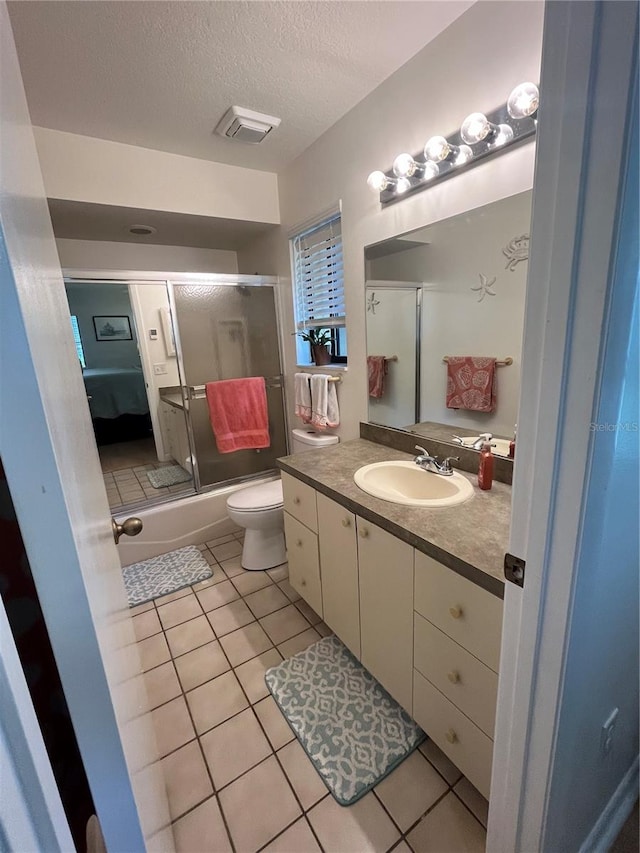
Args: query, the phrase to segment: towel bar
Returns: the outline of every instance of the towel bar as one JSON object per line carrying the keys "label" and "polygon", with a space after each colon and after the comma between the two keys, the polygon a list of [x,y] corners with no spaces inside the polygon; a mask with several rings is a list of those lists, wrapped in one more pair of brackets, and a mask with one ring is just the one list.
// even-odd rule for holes
{"label": "towel bar", "polygon": [[[513,364],[513,357],[507,357],[502,360],[496,360],[496,366],[509,366]],[[449,358],[447,355],[442,358],[443,363],[447,363]]]}

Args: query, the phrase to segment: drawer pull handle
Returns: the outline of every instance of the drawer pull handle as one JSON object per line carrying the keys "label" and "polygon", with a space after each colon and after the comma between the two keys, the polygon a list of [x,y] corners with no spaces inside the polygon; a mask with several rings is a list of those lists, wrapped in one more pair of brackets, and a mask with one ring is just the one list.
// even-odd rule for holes
{"label": "drawer pull handle", "polygon": [[460,674],[456,671],[450,671],[447,675],[449,681],[453,684],[459,683],[460,679]]}
{"label": "drawer pull handle", "polygon": [[350,527],[351,523],[350,519],[346,518],[342,519],[342,526],[346,528]]}
{"label": "drawer pull handle", "polygon": [[295,505],[299,505],[300,503],[300,498],[296,496],[296,497],[293,498],[293,502]]}
{"label": "drawer pull handle", "polygon": [[457,619],[461,618],[463,612],[462,608],[458,605],[449,608],[449,612],[452,618]]}
{"label": "drawer pull handle", "polygon": [[296,546],[298,547],[302,547],[303,543],[301,539],[297,539],[299,540],[296,540]]}
{"label": "drawer pull handle", "polygon": [[458,739],[456,732],[452,729],[450,729],[446,732],[445,736],[447,741],[452,744],[457,743]]}
{"label": "drawer pull handle", "polygon": [[367,538],[369,535],[369,530],[366,528],[360,528],[359,530],[359,534],[361,538]]}

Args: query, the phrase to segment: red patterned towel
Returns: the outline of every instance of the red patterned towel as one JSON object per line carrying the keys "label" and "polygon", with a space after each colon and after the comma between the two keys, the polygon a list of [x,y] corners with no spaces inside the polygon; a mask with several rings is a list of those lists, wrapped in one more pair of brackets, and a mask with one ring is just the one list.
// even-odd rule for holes
{"label": "red patterned towel", "polygon": [[387,373],[387,359],[383,356],[367,356],[368,380],[369,396],[373,398],[381,398],[384,394],[385,377]]}
{"label": "red patterned towel", "polygon": [[218,451],[223,454],[245,449],[265,448],[270,446],[265,381],[263,377],[251,377],[243,379],[225,380],[206,383],[205,390],[211,424],[214,434]]}
{"label": "red patterned towel", "polygon": [[479,412],[493,412],[496,407],[496,358],[463,356],[448,356],[447,361],[447,373],[446,406],[453,409],[463,409]]}

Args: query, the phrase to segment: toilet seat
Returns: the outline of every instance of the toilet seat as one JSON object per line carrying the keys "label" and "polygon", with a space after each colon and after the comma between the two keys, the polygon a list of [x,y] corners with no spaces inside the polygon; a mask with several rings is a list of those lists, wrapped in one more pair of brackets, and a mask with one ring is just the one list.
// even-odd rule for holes
{"label": "toilet seat", "polygon": [[248,513],[280,508],[283,506],[282,480],[278,479],[273,481],[240,490],[232,494],[227,500],[227,506],[235,511]]}

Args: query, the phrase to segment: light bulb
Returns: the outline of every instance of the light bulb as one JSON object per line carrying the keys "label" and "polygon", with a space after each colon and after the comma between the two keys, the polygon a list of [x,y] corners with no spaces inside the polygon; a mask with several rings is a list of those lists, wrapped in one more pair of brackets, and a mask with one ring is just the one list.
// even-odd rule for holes
{"label": "light bulb", "polygon": [[375,192],[380,193],[386,189],[390,182],[386,175],[381,170],[378,170],[371,172],[367,179],[368,186]]}
{"label": "light bulb", "polygon": [[404,193],[411,187],[411,183],[408,178],[402,177],[398,179],[396,186],[396,193],[400,194]]}
{"label": "light bulb", "polygon": [[473,152],[471,148],[467,145],[462,145],[458,147],[457,153],[454,155],[453,163],[456,167],[464,164],[470,161],[473,157]]}
{"label": "light bulb", "polygon": [[451,153],[452,147],[444,136],[434,136],[429,139],[425,145],[424,152],[425,159],[435,162],[443,162],[449,155]]}
{"label": "light bulb", "polygon": [[424,165],[423,173],[422,176],[424,180],[430,180],[436,177],[441,173],[437,164],[433,162],[427,161]]}
{"label": "light bulb", "polygon": [[403,178],[410,177],[415,174],[417,168],[417,164],[413,157],[406,153],[402,153],[395,158],[393,165],[393,173],[399,178]]}
{"label": "light bulb", "polygon": [[480,142],[485,139],[491,132],[494,126],[488,120],[484,114],[477,112],[467,116],[462,124],[460,133],[464,142],[470,145]]}
{"label": "light bulb", "polygon": [[510,125],[504,124],[497,125],[497,132],[491,141],[492,147],[499,147],[504,145],[513,139],[514,133]]}
{"label": "light bulb", "polygon": [[539,91],[537,86],[530,82],[525,82],[514,88],[510,94],[507,103],[507,110],[510,117],[516,119],[520,119],[531,116],[536,112],[539,106]]}

